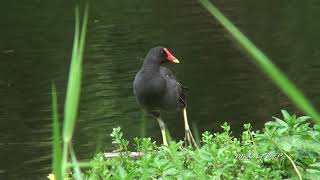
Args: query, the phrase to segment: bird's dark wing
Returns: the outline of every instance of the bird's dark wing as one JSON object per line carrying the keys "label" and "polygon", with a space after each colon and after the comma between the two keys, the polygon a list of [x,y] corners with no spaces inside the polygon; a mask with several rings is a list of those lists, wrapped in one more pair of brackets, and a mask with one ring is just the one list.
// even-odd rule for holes
{"label": "bird's dark wing", "polygon": [[165,78],[168,83],[168,84],[170,87],[171,92],[175,92],[171,95],[173,96],[177,96],[177,100],[179,105],[179,108],[186,107],[187,105],[187,92],[188,88],[184,86],[179,82],[176,79],[176,78],[172,72],[168,69],[164,67],[160,67],[160,74]]}
{"label": "bird's dark wing", "polygon": [[187,93],[186,95],[188,88],[184,86],[180,83],[178,81],[178,83],[180,87],[179,96],[180,96],[179,103],[184,107],[188,106],[187,105]]}

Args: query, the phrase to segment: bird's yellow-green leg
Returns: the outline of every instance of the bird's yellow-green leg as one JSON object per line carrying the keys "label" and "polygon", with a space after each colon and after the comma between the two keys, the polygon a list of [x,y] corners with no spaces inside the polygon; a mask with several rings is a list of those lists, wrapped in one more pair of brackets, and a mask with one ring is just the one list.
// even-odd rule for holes
{"label": "bird's yellow-green leg", "polygon": [[185,139],[186,143],[185,141],[186,145],[188,142],[191,146],[192,145],[198,149],[198,147],[190,130],[187,118],[187,115],[186,108],[183,108],[184,123],[185,127]]}
{"label": "bird's yellow-green leg", "polygon": [[167,140],[166,133],[165,124],[160,117],[157,117],[158,122],[161,130],[163,142],[164,145],[168,146],[168,141]]}

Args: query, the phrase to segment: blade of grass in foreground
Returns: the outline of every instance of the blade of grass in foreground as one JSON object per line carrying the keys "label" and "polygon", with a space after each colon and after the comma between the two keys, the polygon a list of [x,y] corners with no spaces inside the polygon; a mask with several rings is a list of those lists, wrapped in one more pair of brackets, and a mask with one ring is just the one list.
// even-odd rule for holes
{"label": "blade of grass in foreground", "polygon": [[201,4],[205,7],[212,16],[214,16],[231,35],[234,40],[238,43],[251,58],[250,58],[276,85],[280,88],[282,92],[286,94],[296,105],[299,108],[305,113],[312,117],[315,122],[320,123],[320,116],[319,114],[309,101],[303,94],[272,62],[265,54],[261,51],[241,32],[210,2],[207,0],[199,0]]}
{"label": "blade of grass in foreground", "polygon": [[59,125],[58,108],[57,97],[56,88],[54,83],[52,83],[52,107],[53,125],[53,145],[52,150],[53,148],[53,152],[52,157],[53,155],[53,160],[52,164],[53,174],[55,175],[56,179],[62,179],[61,168],[61,153],[60,132]]}
{"label": "blade of grass in foreground", "polygon": [[80,25],[79,10],[79,6],[76,7],[75,18],[76,23],[75,24],[75,32],[73,48],[72,57],[69,75],[68,82],[67,92],[65,106],[65,115],[64,122],[63,137],[65,141],[70,141],[72,137],[79,103],[80,92],[81,86],[82,62],[84,50],[84,46],[88,19],[88,4],[85,9],[84,16],[82,24],[81,33],[79,34]]}
{"label": "blade of grass in foreground", "polygon": [[78,103],[80,94],[81,66],[81,62],[77,58],[79,39],[79,31],[80,25],[79,8],[80,7],[76,6],[75,13],[75,32],[73,46],[71,62],[69,73],[67,91],[64,110],[64,114],[63,135],[63,140],[62,163],[61,165],[63,178],[64,179],[67,161],[68,153],[68,147],[72,137],[74,125],[76,117],[78,107]]}
{"label": "blade of grass in foreground", "polygon": [[74,37],[73,48],[69,73],[67,91],[64,112],[63,138],[63,144],[62,165],[61,163],[63,177],[64,177],[67,164],[68,151],[68,147],[70,147],[70,144],[74,130],[78,108],[80,95],[81,85],[82,64],[84,49],[86,33],[88,18],[88,11],[89,7],[87,3],[85,10],[81,29],[80,33],[80,17],[79,8],[80,7],[76,6],[75,13],[75,33]]}
{"label": "blade of grass in foreground", "polygon": [[79,164],[76,158],[75,153],[72,146],[70,146],[70,154],[73,167],[74,171],[75,179],[78,180],[82,180],[81,172]]}

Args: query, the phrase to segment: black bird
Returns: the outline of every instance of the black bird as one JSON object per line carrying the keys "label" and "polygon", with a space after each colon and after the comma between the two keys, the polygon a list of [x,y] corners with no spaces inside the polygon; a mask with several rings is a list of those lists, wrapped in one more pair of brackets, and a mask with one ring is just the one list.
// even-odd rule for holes
{"label": "black bird", "polygon": [[185,135],[185,143],[193,144],[196,148],[196,144],[193,137],[188,124],[187,117],[186,109],[187,105],[186,92],[187,88],[186,88],[180,83],[176,79],[172,72],[168,69],[160,65],[168,62],[175,63],[179,63],[178,59],[173,56],[167,48],[161,47],[155,47],[150,49],[144,60],[142,67],[136,75],[133,84],[133,91],[136,98],[138,104],[142,109],[148,113],[152,114],[158,121],[161,130],[163,142],[164,145],[168,145],[165,132],[165,124],[162,120],[160,116],[161,111],[165,111],[182,110],[184,115]]}

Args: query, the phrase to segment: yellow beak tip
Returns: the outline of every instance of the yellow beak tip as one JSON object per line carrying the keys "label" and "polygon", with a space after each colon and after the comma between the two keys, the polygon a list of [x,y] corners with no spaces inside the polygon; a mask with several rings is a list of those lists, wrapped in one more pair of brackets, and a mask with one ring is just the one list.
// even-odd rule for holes
{"label": "yellow beak tip", "polygon": [[173,63],[179,63],[179,61],[180,60],[177,59],[173,60]]}

